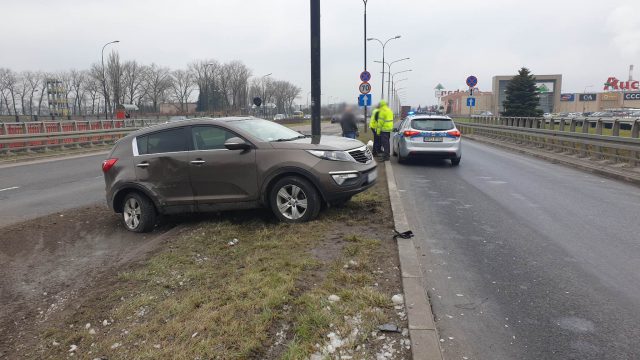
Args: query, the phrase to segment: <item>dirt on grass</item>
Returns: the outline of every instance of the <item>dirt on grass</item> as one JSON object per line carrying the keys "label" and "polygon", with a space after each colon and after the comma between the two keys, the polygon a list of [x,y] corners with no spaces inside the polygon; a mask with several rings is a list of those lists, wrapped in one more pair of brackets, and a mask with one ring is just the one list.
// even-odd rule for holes
{"label": "dirt on grass", "polygon": [[[0,359],[56,359],[68,357],[114,359],[373,359],[410,359],[410,350],[405,309],[391,301],[393,295],[402,293],[398,258],[383,167],[379,167],[381,177],[374,188],[355,197],[343,207],[323,210],[317,220],[301,225],[278,224],[266,210],[168,218],[162,227],[148,235],[128,233],[120,224],[117,217],[101,206],[53,215],[0,229],[0,269],[5,275],[0,282],[2,310],[0,314]],[[397,326],[398,332],[382,332],[377,327],[384,324]]]}

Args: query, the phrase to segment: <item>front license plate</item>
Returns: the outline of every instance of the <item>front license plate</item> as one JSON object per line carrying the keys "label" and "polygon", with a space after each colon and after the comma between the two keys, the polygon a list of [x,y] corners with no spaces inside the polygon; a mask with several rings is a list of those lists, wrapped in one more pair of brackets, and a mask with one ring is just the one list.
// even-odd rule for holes
{"label": "front license plate", "polygon": [[443,142],[443,138],[441,137],[425,137],[424,140],[424,142]]}
{"label": "front license plate", "polygon": [[377,179],[377,170],[374,170],[368,174],[368,183],[371,183]]}

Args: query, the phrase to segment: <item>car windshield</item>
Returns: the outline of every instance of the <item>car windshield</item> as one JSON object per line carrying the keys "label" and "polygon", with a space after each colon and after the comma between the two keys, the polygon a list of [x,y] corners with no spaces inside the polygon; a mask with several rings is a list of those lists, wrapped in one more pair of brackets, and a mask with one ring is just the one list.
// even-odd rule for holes
{"label": "car windshield", "polygon": [[250,119],[246,120],[241,120],[233,122],[233,126],[246,132],[258,139],[269,142],[274,141],[287,141],[306,137],[306,136],[289,128],[273,122],[261,119]]}
{"label": "car windshield", "polygon": [[411,128],[416,130],[431,131],[442,131],[454,129],[454,125],[452,121],[448,119],[414,119],[411,123]]}

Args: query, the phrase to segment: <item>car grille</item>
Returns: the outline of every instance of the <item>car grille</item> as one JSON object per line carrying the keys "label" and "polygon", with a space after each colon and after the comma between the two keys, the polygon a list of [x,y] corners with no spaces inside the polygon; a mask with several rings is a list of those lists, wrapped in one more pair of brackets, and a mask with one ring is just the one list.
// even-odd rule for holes
{"label": "car grille", "polygon": [[373,157],[372,156],[371,152],[368,147],[364,146],[364,147],[349,151],[349,153],[357,162],[361,163],[365,163],[365,164],[371,161]]}

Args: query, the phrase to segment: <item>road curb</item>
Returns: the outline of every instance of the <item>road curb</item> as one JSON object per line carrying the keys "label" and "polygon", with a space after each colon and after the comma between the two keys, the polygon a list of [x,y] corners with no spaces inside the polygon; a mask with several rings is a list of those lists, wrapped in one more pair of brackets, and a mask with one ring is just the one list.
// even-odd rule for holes
{"label": "road curb", "polygon": [[640,185],[640,174],[636,174],[620,171],[615,169],[594,164],[589,164],[584,161],[578,160],[559,154],[547,153],[524,147],[520,147],[498,141],[494,141],[481,136],[470,135],[466,135],[465,138],[509,150],[515,152],[531,156],[548,161],[572,167],[581,170],[617,180],[622,181],[636,185]]}
{"label": "road curb", "polygon": [[[411,341],[412,359],[417,360],[443,360],[439,343],[439,339],[427,293],[424,287],[424,280],[418,258],[416,247],[412,239],[402,239],[398,238],[397,241],[405,303],[409,325],[409,333]],[[410,230],[405,211],[400,199],[400,195],[397,189],[394,173],[390,162],[385,162],[385,168],[395,227],[399,232]]]}

